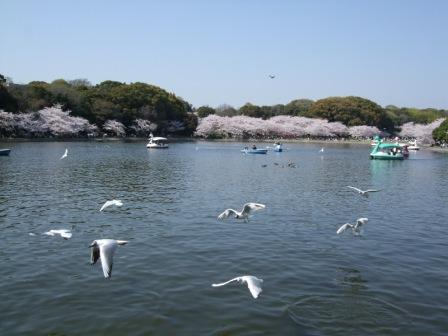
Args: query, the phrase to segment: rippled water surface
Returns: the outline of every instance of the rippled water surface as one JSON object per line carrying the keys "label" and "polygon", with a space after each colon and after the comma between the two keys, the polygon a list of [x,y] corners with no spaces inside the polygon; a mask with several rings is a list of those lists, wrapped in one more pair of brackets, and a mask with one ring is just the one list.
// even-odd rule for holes
{"label": "rippled water surface", "polygon": [[[241,143],[198,142],[173,143],[168,150],[146,150],[144,142],[30,142],[0,143],[0,147],[13,148],[10,156],[0,158],[0,335],[398,335],[448,335],[448,156],[423,150],[403,162],[370,161],[368,145],[326,145],[324,153],[318,153],[321,146],[316,144],[287,144],[287,152],[253,156],[240,153]],[[89,266],[91,240],[101,238],[125,239],[131,243],[116,249],[112,279],[104,279],[100,265]],[[228,207],[240,208],[248,200],[266,204],[266,209],[258,212],[246,223],[233,220],[218,222],[216,216]],[[212,289],[211,284],[249,273],[263,279],[263,291],[256,301],[245,287],[237,284]],[[354,221],[361,216],[370,218],[362,236],[353,236],[350,232],[337,236],[336,231],[341,224]],[[48,229],[72,229],[73,237],[69,240],[41,235]],[[366,199],[348,189],[347,185],[383,189]],[[99,213],[100,206],[108,199],[121,199],[125,205]],[[59,160],[66,147],[70,151],[67,159]],[[297,168],[287,167],[288,160],[297,163]]]}

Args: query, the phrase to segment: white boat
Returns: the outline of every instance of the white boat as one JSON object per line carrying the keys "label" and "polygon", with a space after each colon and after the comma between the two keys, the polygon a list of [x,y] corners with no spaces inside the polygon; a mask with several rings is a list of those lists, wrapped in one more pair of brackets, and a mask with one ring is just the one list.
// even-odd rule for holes
{"label": "white boat", "polygon": [[408,150],[412,150],[416,151],[420,149],[420,148],[417,144],[417,140],[413,140],[415,141],[409,141]]}
{"label": "white boat", "polygon": [[164,149],[169,147],[167,143],[168,139],[163,137],[154,137],[151,132],[149,139],[149,141],[146,147],[149,148],[155,148]]}
{"label": "white boat", "polygon": [[280,143],[275,143],[274,150],[276,152],[281,152],[283,151],[282,144]]}

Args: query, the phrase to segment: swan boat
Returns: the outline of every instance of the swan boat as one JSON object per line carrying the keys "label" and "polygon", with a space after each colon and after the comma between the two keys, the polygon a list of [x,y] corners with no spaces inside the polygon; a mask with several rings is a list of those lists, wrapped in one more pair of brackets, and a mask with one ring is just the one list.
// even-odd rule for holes
{"label": "swan boat", "polygon": [[169,147],[167,143],[168,139],[163,137],[154,137],[151,132],[148,144],[145,146],[148,148],[152,148],[165,149]]}
{"label": "swan boat", "polygon": [[411,150],[416,151],[420,150],[420,148],[417,144],[417,140],[413,140],[415,141],[409,141],[408,149]]}
{"label": "swan boat", "polygon": [[408,155],[407,148],[408,147],[404,147],[399,144],[383,143],[380,140],[370,153],[370,159],[391,160],[402,160]]}

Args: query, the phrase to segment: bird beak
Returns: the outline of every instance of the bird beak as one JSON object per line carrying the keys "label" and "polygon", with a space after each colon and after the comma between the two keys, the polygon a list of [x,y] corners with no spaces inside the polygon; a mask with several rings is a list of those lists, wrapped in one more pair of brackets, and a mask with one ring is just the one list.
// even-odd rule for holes
{"label": "bird beak", "polygon": [[95,244],[93,243],[91,244],[87,247],[91,248],[95,246]]}

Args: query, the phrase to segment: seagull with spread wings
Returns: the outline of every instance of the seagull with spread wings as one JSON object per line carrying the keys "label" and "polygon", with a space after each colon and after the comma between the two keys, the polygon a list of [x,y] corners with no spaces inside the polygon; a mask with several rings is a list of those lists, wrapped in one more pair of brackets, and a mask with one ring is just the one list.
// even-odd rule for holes
{"label": "seagull with spread wings", "polygon": [[63,238],[67,240],[68,239],[72,237],[72,234],[70,230],[64,229],[56,229],[58,230],[52,229],[47,232],[43,233],[46,235],[53,236],[59,235]]}
{"label": "seagull with spread wings", "polygon": [[106,201],[100,209],[99,211],[101,212],[102,211],[108,207],[114,205],[119,206],[117,207],[121,207],[123,204],[121,200],[109,200],[111,201]]}
{"label": "seagull with spread wings", "polygon": [[94,265],[98,259],[101,259],[101,263],[103,272],[105,278],[109,278],[111,277],[113,262],[113,257],[118,245],[124,245],[128,243],[128,241],[109,239],[101,239],[95,240],[89,246],[91,249],[91,265]]}
{"label": "seagull with spread wings", "polygon": [[254,276],[246,275],[244,276],[240,276],[223,283],[216,284],[212,284],[212,287],[218,287],[226,285],[232,282],[236,281],[241,284],[242,284],[246,283],[250,292],[252,295],[254,299],[256,299],[262,291],[261,285],[263,281],[263,280],[256,277]]}
{"label": "seagull with spread wings", "polygon": [[369,194],[367,193],[374,192],[378,192],[382,190],[371,189],[363,190],[362,190],[358,188],[350,186],[348,186],[346,187],[352,189],[356,191],[361,195],[365,197],[369,197]]}
{"label": "seagull with spread wings", "polygon": [[63,155],[62,155],[60,159],[63,159],[67,157],[68,155],[68,149],[65,149],[65,151]]}
{"label": "seagull with spread wings", "polygon": [[347,223],[343,225],[337,230],[337,234],[340,234],[344,232],[348,229],[351,228],[354,235],[358,235],[362,234],[362,226],[368,223],[368,218],[360,218],[358,219],[357,220],[355,224],[353,224]]}
{"label": "seagull with spread wings", "polygon": [[258,210],[263,209],[267,206],[257,203],[248,203],[244,204],[243,209],[239,212],[233,209],[227,209],[218,216],[218,219],[221,220],[225,219],[233,215],[236,219],[244,219],[245,222],[248,222],[248,219],[251,213]]}

